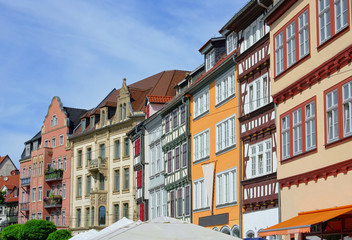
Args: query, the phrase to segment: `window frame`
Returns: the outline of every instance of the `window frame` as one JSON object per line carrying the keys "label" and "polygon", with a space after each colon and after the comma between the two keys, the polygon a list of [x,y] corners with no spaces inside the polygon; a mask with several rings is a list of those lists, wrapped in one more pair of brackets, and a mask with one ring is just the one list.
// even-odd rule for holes
{"label": "window frame", "polygon": [[236,95],[236,73],[234,69],[231,69],[228,71],[215,81],[215,106],[217,107],[230,99],[234,98]]}
{"label": "window frame", "polygon": [[[198,162],[206,159],[210,157],[210,128],[208,128],[198,133],[193,136],[193,163],[197,163]],[[203,147],[205,147],[205,155],[203,156],[199,156],[201,152],[201,150],[200,148],[202,144],[202,142],[200,142],[201,139],[197,140],[202,136],[204,136],[205,133],[205,139],[204,137],[203,143]]]}
{"label": "window frame", "polygon": [[[193,120],[197,119],[203,116],[209,112],[209,104],[210,106],[209,100],[210,102],[209,95],[209,85],[208,85],[202,89],[194,95],[192,100],[193,104]],[[202,106],[205,102],[205,106],[206,107]],[[200,101],[206,101],[204,102],[198,102]]]}
{"label": "window frame", "polygon": [[[202,210],[209,209],[210,205],[209,201],[208,203],[207,191],[205,185],[205,183],[204,178],[201,178],[193,180],[193,193],[192,198],[193,202],[192,209],[194,211],[198,211]],[[201,184],[200,190],[202,191],[198,194],[199,187],[196,185]],[[205,198],[205,200],[202,199]],[[200,205],[199,202],[199,200],[200,201]],[[200,196],[200,200],[199,199]]]}
{"label": "window frame", "polygon": [[205,58],[205,62],[206,72],[213,68],[216,63],[215,57],[216,59],[215,53],[215,49],[210,50],[207,54],[206,52]]}
{"label": "window frame", "polygon": [[[236,114],[234,114],[216,123],[216,153],[219,153],[233,147],[236,147],[237,142],[236,127]],[[231,133],[230,129],[232,128],[232,123],[231,125],[232,120],[234,123],[232,135],[233,142],[231,142]],[[225,142],[224,147],[222,145],[224,144],[221,144],[221,148],[220,146],[219,148],[220,142]],[[228,141],[226,138],[226,133],[229,133],[228,137]],[[226,128],[226,124],[228,124],[227,129]],[[221,128],[221,132],[220,133],[219,128]],[[226,144],[227,140],[228,142],[227,146]],[[224,138],[223,134],[225,134]]]}
{"label": "window frame", "polygon": [[[221,172],[216,173],[216,182],[215,180],[216,188],[215,194],[216,196],[216,206],[217,208],[225,205],[233,204],[237,204],[238,200],[237,185],[238,180],[237,177],[237,166],[233,168],[227,169]],[[227,184],[221,184],[218,180],[227,174],[228,174],[232,173],[234,182],[233,183],[232,187],[229,181]],[[224,189],[222,186],[227,186],[228,189],[225,190],[225,194],[229,196],[227,196],[228,201],[221,201],[220,203],[220,195],[222,194],[221,190]],[[229,199],[229,198],[231,194],[235,194],[231,197],[233,197],[233,199]],[[230,179],[229,177],[225,177],[225,181]]]}

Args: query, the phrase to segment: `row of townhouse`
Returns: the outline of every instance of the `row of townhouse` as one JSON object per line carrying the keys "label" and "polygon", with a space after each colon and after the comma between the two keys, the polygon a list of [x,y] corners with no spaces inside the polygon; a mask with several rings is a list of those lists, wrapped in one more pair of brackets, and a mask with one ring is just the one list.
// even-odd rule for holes
{"label": "row of townhouse", "polygon": [[350,239],[352,235],[351,147],[352,131],[352,73],[351,0],[251,0],[220,29],[221,36],[212,38],[199,49],[205,62],[191,72],[179,71],[166,71],[128,86],[125,80],[120,90],[114,90],[95,108],[88,110],[64,108],[59,98],[54,97],[41,131],[27,143],[21,162],[20,223],[32,218],[44,218],[78,232],[93,228],[100,229],[124,217],[144,221],[161,216],[170,216],[231,235],[245,238],[268,237],[273,240],[282,235],[286,239]]}

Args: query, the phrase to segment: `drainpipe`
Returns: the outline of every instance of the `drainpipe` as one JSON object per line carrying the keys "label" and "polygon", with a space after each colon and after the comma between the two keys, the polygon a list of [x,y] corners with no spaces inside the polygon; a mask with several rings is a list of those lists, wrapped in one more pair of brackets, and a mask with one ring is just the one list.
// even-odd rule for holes
{"label": "drainpipe", "polygon": [[[239,196],[240,194],[239,201],[239,223],[240,239],[242,236],[242,228],[243,230],[242,221],[242,183],[241,185],[242,177],[242,143],[240,138],[239,143]],[[238,106],[240,106],[240,98],[238,95]],[[238,128],[239,130],[238,132],[242,131],[241,130],[240,123]],[[238,89],[240,89],[240,83],[238,83]],[[240,108],[238,108],[238,115],[240,112]]]}
{"label": "drainpipe", "polygon": [[260,0],[257,0],[258,5],[266,9],[267,11],[268,9],[268,7],[262,3],[261,4]]}

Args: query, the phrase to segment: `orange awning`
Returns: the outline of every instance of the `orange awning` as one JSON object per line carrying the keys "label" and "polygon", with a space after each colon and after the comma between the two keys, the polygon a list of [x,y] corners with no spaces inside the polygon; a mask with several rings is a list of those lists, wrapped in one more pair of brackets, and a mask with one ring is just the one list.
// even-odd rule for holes
{"label": "orange awning", "polygon": [[292,218],[273,226],[260,231],[259,232],[260,237],[272,235],[282,235],[298,233],[303,233],[310,232],[310,226],[336,217],[349,212],[352,211],[352,205],[348,205],[350,206],[346,206],[326,209],[306,212],[299,213],[298,216]]}

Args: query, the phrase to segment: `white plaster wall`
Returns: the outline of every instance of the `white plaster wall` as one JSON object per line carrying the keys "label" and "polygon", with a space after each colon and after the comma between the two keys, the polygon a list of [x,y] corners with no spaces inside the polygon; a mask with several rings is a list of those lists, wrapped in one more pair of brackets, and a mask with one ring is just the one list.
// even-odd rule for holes
{"label": "white plaster wall", "polygon": [[243,216],[243,228],[242,237],[246,239],[246,233],[251,230],[255,233],[255,237],[258,237],[258,232],[260,229],[264,229],[268,227],[272,226],[278,223],[278,208],[274,208],[270,209],[258,211],[257,211],[249,213],[244,213]]}

